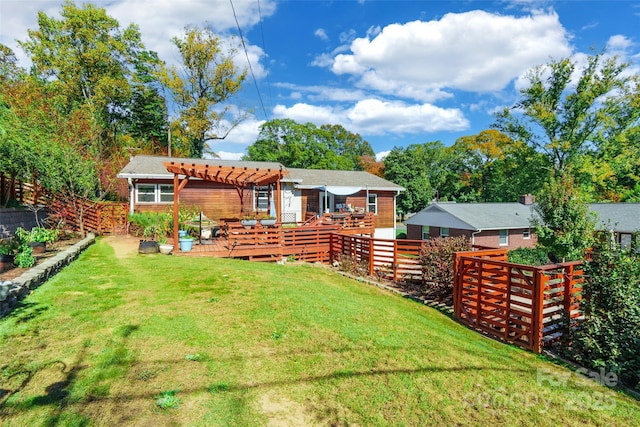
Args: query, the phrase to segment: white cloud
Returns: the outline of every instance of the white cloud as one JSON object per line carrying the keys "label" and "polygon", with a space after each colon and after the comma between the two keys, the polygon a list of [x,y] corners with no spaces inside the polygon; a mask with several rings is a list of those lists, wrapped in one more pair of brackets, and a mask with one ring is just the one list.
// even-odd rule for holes
{"label": "white cloud", "polygon": [[471,92],[488,92],[503,89],[514,78],[533,66],[548,61],[550,57],[565,57],[571,53],[568,37],[555,12],[541,13],[537,12],[523,17],[497,15],[478,10],[464,13],[448,13],[440,19],[426,22],[420,21],[388,25],[377,34],[373,30],[370,36],[355,39],[351,44],[351,53],[336,55],[331,70],[337,74],[351,74],[358,78],[360,87],[376,90],[386,94],[424,101],[430,101],[450,96],[447,90],[459,89]]}
{"label": "white cloud", "polygon": [[376,161],[380,162],[381,161],[385,158],[387,157],[390,152],[390,150],[386,151],[384,151],[377,153],[376,154]]}
{"label": "white cloud", "polygon": [[239,160],[243,157],[244,153],[232,152],[220,151],[215,154],[218,154],[219,158],[225,160]]}
{"label": "white cloud", "polygon": [[323,28],[319,28],[315,30],[314,35],[322,40],[328,40],[329,38],[326,32]]}
{"label": "white cloud", "polygon": [[[102,1],[93,2],[99,7],[104,7],[108,15],[118,20],[121,28],[125,28],[132,23],[138,25],[146,48],[158,52],[160,58],[172,64],[179,60],[178,54],[170,39],[184,35],[184,28],[186,24],[203,26],[207,25],[223,37],[238,33],[230,2],[202,0],[182,0],[177,8],[177,3],[153,0],[115,0],[110,2]],[[26,57],[14,40],[27,40],[27,29],[37,29],[37,13],[40,9],[49,16],[60,18],[59,14],[62,9],[62,2],[43,1],[24,1],[0,0],[0,42],[10,47],[16,53],[21,65],[26,66]],[[256,0],[234,0],[234,5],[239,24],[244,34],[262,18],[271,16],[276,10],[276,0],[261,0],[259,14]],[[262,51],[257,47],[248,45],[249,55],[262,56]],[[257,62],[252,60],[253,72],[265,74],[259,65],[255,70]],[[81,7],[81,3],[76,2],[77,7]]]}
{"label": "white cloud", "polygon": [[396,101],[383,101],[375,99],[365,99],[358,102],[349,108],[343,109],[339,107],[319,106],[302,103],[298,103],[290,107],[279,105],[274,108],[274,116],[281,118],[288,118],[301,123],[311,122],[317,125],[328,124],[340,124],[350,131],[362,134],[375,135],[420,134],[418,133],[457,130],[464,130],[469,127],[469,123],[460,110],[442,108],[428,104],[417,104],[411,105]]}

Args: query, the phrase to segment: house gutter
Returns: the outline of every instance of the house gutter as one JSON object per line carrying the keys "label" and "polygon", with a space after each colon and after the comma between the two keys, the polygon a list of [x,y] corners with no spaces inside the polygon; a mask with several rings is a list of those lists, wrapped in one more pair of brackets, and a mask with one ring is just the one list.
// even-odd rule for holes
{"label": "house gutter", "polygon": [[482,232],[482,229],[479,229],[474,232],[472,232],[471,238],[472,248],[475,244],[475,235]]}
{"label": "house gutter", "polygon": [[133,179],[130,177],[127,179],[129,187],[129,213],[132,214],[134,213],[134,190]]}

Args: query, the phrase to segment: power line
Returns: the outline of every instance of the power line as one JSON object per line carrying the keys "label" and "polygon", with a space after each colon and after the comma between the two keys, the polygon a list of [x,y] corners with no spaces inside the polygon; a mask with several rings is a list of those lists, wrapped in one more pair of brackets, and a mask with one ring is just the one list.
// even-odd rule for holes
{"label": "power line", "polygon": [[[266,50],[266,44],[264,34],[263,21],[260,4],[260,0],[257,0],[260,27],[262,43],[262,47],[265,52]],[[270,81],[269,73],[267,72],[266,76],[266,80],[268,93],[268,97],[270,109],[272,108],[273,104],[273,97],[272,97]]]}
{"label": "power line", "polygon": [[245,54],[247,61],[249,65],[249,69],[255,85],[261,106],[264,113],[266,119],[269,120],[262,98],[252,67],[251,62],[249,58],[248,53],[244,39],[237,17],[234,5],[232,0],[229,0],[232,8],[233,14],[237,27]]}

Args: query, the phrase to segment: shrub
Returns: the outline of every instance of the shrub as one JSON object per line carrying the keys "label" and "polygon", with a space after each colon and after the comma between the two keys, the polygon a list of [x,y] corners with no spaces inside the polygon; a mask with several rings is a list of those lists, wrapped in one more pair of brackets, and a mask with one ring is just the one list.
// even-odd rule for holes
{"label": "shrub", "polygon": [[421,250],[420,258],[423,271],[423,276],[427,286],[426,293],[430,296],[440,299],[444,299],[452,297],[454,278],[454,252],[471,250],[470,240],[464,236],[457,237],[435,238],[427,241],[427,246]]}
{"label": "shrub", "polygon": [[512,250],[508,252],[508,261],[512,263],[521,264],[532,266],[537,266],[546,265],[550,263],[549,256],[548,258],[547,252],[544,248],[538,247],[536,248],[519,248]]}
{"label": "shrub", "polygon": [[585,316],[584,320],[570,331],[569,357],[590,368],[598,369],[603,368],[608,372],[613,372],[628,386],[640,391],[640,255],[636,249],[622,249],[619,245],[603,242],[595,244],[591,260],[585,264],[586,281],[583,287],[583,298],[581,302],[581,309]]}
{"label": "shrub", "polygon": [[36,259],[33,255],[33,248],[28,245],[21,245],[18,250],[18,253],[15,255],[14,262],[15,265],[20,268],[30,268],[36,263]]}

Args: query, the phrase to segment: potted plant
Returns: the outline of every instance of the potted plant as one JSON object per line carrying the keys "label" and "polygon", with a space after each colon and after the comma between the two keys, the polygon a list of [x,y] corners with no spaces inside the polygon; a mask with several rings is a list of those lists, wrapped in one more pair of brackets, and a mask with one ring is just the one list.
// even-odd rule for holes
{"label": "potted plant", "polygon": [[30,246],[33,248],[33,253],[43,253],[46,249],[47,244],[51,244],[55,242],[58,238],[59,230],[55,229],[48,229],[41,227],[33,227],[26,237]]}
{"label": "potted plant", "polygon": [[10,269],[13,267],[15,255],[17,250],[17,246],[13,240],[6,241],[0,241],[0,272],[2,272]]}
{"label": "potted plant", "polygon": [[184,252],[188,252],[192,250],[192,246],[193,244],[194,238],[190,236],[179,237],[179,243],[180,251]]}
{"label": "potted plant", "polygon": [[160,236],[158,240],[158,245],[160,253],[165,254],[169,254],[171,253],[173,249],[173,245],[167,243],[167,239],[166,236]]}
{"label": "potted plant", "polygon": [[257,219],[255,215],[253,214],[246,214],[241,220],[241,224],[246,228],[250,228],[256,225],[257,223]]}
{"label": "potted plant", "polygon": [[264,215],[260,217],[260,221],[261,225],[266,226],[274,226],[276,223],[276,218],[275,216],[264,214],[266,215]]}

